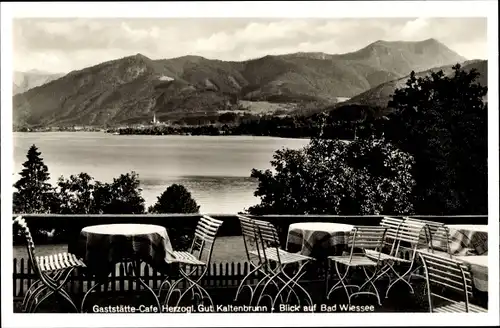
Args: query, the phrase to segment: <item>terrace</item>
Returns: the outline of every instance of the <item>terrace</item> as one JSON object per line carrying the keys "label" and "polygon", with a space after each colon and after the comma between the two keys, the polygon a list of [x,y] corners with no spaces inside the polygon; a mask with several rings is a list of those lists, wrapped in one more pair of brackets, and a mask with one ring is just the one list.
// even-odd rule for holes
{"label": "terrace", "polygon": [[[30,214],[22,215],[33,234],[36,256],[42,256],[64,252],[75,253],[80,246],[82,229],[90,226],[108,224],[136,223],[165,227],[174,250],[186,248],[189,244],[202,214],[172,215],[42,215]],[[238,305],[248,305],[249,295],[248,291],[243,291],[236,302],[234,300],[236,292],[241,281],[252,269],[247,259],[240,221],[236,215],[210,215],[210,217],[223,222],[218,231],[214,246],[210,265],[206,274],[200,283],[210,295],[215,306]],[[150,306],[155,304],[148,292],[147,288],[133,280],[124,265],[117,264],[109,275],[109,285],[97,288],[97,292],[88,295],[86,312],[93,312],[93,306],[106,307],[116,305],[122,308],[128,306]],[[425,280],[420,269],[418,276],[410,282],[415,292],[411,294],[405,286],[391,290],[388,299],[383,297],[389,281],[385,278],[378,279],[375,284],[381,292],[381,306],[372,295],[361,295],[353,299],[351,304],[371,307],[367,311],[384,312],[429,312],[429,307]],[[310,311],[324,312],[327,308],[337,312],[345,311],[339,306],[349,302],[343,290],[337,290],[328,300],[325,278],[330,276],[329,287],[339,281],[332,266],[329,271],[323,256],[312,262],[298,282],[308,291],[316,307]],[[290,248],[291,252],[301,252],[300,248],[293,250],[289,240],[290,225],[297,223],[326,222],[359,226],[379,226],[384,216],[269,215],[271,216],[249,217],[272,223],[276,228],[282,249]],[[13,257],[14,265],[13,282],[14,312],[21,312],[21,303],[29,286],[38,278],[30,264],[24,240],[15,237]],[[65,288],[78,305],[82,301],[83,296],[96,281],[95,276],[86,274],[85,268],[78,268],[69,276]],[[411,216],[413,218],[438,222],[448,225],[488,225],[488,216]],[[156,293],[165,277],[165,272],[143,262],[140,268],[140,275],[145,284]],[[48,301],[40,307],[37,312],[65,312],[70,311],[63,302]],[[487,307],[487,292],[475,291],[470,303]],[[260,278],[255,274],[248,277],[248,285],[255,286]],[[169,275],[172,283],[180,275],[174,269]],[[197,311],[197,307],[189,308],[194,304],[186,302],[184,311]],[[364,279],[359,270],[355,270],[355,279]],[[264,302],[265,307],[262,311],[268,310],[271,305]],[[283,308],[279,310],[290,311],[294,308]],[[37,231],[49,231],[48,235],[40,233]],[[194,272],[195,277],[202,273]]]}

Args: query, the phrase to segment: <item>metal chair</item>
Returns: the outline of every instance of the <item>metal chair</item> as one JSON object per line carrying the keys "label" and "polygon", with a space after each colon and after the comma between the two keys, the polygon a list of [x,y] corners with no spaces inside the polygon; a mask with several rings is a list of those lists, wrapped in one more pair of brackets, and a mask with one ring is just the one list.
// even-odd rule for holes
{"label": "metal chair", "polygon": [[[298,293],[302,292],[309,306],[313,305],[310,294],[299,284],[299,280],[305,273],[304,269],[307,264],[314,259],[310,257],[295,253],[291,253],[281,249],[279,238],[276,228],[271,223],[261,220],[252,220],[258,237],[257,241],[260,246],[255,250],[248,252],[255,256],[259,257],[259,262],[264,264],[262,267],[264,276],[255,287],[256,291],[262,284],[262,289],[256,304],[259,305],[262,300],[267,296],[271,299],[271,311],[273,312],[278,299],[283,300],[282,295],[285,290],[289,290],[285,302],[289,303],[292,293],[300,306],[301,300]],[[272,295],[268,293],[269,286],[277,286],[281,283],[282,285],[276,294]],[[297,270],[291,274],[286,272],[291,265],[298,265]]]}
{"label": "metal chair", "polygon": [[[339,288],[344,288],[350,304],[352,297],[362,294],[368,294],[376,296],[380,306],[381,304],[379,294],[374,282],[379,269],[382,263],[380,252],[383,246],[387,228],[379,226],[358,226],[353,228],[348,238],[348,245],[350,249],[349,255],[335,256],[330,256],[329,259],[335,263],[335,267],[339,280],[330,290],[327,295],[328,300],[332,292]],[[343,281],[348,277],[348,274],[353,267],[362,267],[367,280],[361,285],[347,284]],[[367,256],[365,250],[375,250],[378,255],[376,258]],[[345,265],[346,270],[342,276],[339,269],[339,264]],[[370,276],[367,270],[367,266],[374,268],[374,272]],[[356,292],[350,294],[348,287],[358,288]],[[373,287],[374,291],[362,291],[367,287]]]}
{"label": "metal chair", "polygon": [[[189,251],[173,251],[172,254],[175,259],[174,262],[179,264],[179,272],[181,277],[172,284],[168,281],[168,277],[160,284],[159,296],[165,284],[170,286],[165,300],[165,305],[168,305],[174,292],[178,291],[180,295],[176,305],[178,306],[184,297],[191,291],[193,301],[198,296],[201,302],[206,298],[212,306],[213,301],[209,293],[202,287],[200,283],[207,273],[211,262],[212,254],[215,241],[218,231],[223,222],[204,215],[199,221],[194,234],[192,245]],[[182,282],[186,283],[187,288],[183,291],[178,287]],[[194,277],[198,272],[200,267],[202,271],[197,277]]]}
{"label": "metal chair", "polygon": [[255,290],[251,285],[246,283],[251,276],[261,272],[266,277],[268,277],[266,273],[263,269],[265,263],[259,255],[255,255],[255,253],[260,254],[259,247],[260,244],[257,230],[253,219],[238,215],[238,220],[239,218],[242,233],[245,250],[247,258],[247,262],[250,266],[250,269],[246,276],[242,279],[237,289],[234,300],[236,302],[242,290],[246,287],[250,290],[251,295],[250,300],[250,305],[254,296]]}
{"label": "metal chair", "polygon": [[[392,245],[389,253],[378,252],[369,250],[366,252],[369,257],[379,256],[384,263],[380,273],[375,279],[376,281],[386,274],[389,278],[389,282],[385,297],[388,298],[389,292],[396,283],[400,281],[405,283],[410,290],[411,295],[415,292],[410,282],[411,275],[418,269],[418,266],[415,270],[416,256],[420,238],[425,232],[425,225],[422,223],[409,221],[401,219],[388,218],[384,218],[381,224],[387,228],[386,239],[386,244]],[[407,267],[406,271],[400,274],[398,268],[403,267]],[[396,276],[394,281],[391,275]],[[405,277],[409,276],[407,281]]]}
{"label": "metal chair", "polygon": [[418,219],[409,217],[405,219],[408,222],[417,222],[425,224],[425,238],[421,238],[420,245],[419,246],[419,251],[425,251],[433,253],[438,254],[452,258],[452,255],[450,245],[450,232],[448,227],[443,223],[432,221]]}
{"label": "metal chair", "polygon": [[87,267],[83,261],[75,256],[74,254],[66,253],[53,254],[46,256],[35,256],[35,247],[31,233],[24,218],[18,216],[12,223],[18,225],[22,234],[24,234],[27,242],[27,249],[30,263],[34,271],[38,278],[28,289],[26,293],[21,307],[23,312],[36,312],[40,304],[53,295],[59,295],[71,305],[77,313],[79,312],[78,308],[69,295],[63,288],[74,269]]}
{"label": "metal chair", "polygon": [[[423,224],[425,233],[421,235],[417,248],[421,252],[426,252],[440,255],[444,257],[453,258],[450,247],[450,235],[448,227],[446,227],[444,223],[408,217],[405,222]],[[409,284],[413,277],[423,277],[419,272],[422,267],[422,263],[418,263],[413,271],[409,275],[408,282]]]}
{"label": "metal chair", "polygon": [[[240,294],[246,286],[251,291],[249,305],[251,305],[258,287],[262,285],[266,280],[271,278],[271,274],[263,267],[267,264],[261,251],[262,243],[260,240],[258,228],[253,219],[238,214],[238,216],[240,223],[247,260],[250,266],[250,270],[241,281],[236,292],[234,300],[236,302]],[[254,286],[247,282],[252,275],[260,276],[258,283]],[[277,282],[273,280],[271,280],[272,285],[279,291],[279,286]],[[286,282],[279,276],[275,277],[280,283],[285,284]],[[290,290],[295,294],[296,291]],[[281,295],[280,298],[282,300]]]}
{"label": "metal chair", "polygon": [[[486,313],[488,310],[474,304],[470,304],[469,299],[472,295],[472,277],[467,265],[457,260],[426,252],[419,251],[419,257],[423,265],[427,287],[427,291],[429,303],[429,312],[434,313],[462,313],[466,312],[481,313]],[[444,302],[442,304],[434,304],[435,297]]]}
{"label": "metal chair", "polygon": [[[384,217],[381,221],[380,226],[386,228],[387,230],[385,235],[384,244],[380,252],[370,249],[366,249],[365,252],[367,256],[374,257],[376,258],[380,255],[381,260],[394,260],[396,252],[397,246],[397,239],[399,232],[399,230],[404,221],[403,219],[388,217]],[[388,272],[389,268],[383,268],[381,275]]]}

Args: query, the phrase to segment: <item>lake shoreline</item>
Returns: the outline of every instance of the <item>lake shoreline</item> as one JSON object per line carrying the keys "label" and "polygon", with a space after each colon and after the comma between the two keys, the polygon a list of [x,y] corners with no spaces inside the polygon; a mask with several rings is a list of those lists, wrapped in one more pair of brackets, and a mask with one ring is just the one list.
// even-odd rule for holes
{"label": "lake shoreline", "polygon": [[236,213],[259,203],[260,199],[254,195],[258,182],[250,177],[253,168],[262,170],[271,169],[271,162],[276,150],[284,148],[301,149],[310,142],[306,139],[259,136],[200,136],[166,135],[159,138],[143,135],[113,135],[108,133],[83,131],[69,132],[60,131],[33,133],[13,132],[14,159],[13,180],[17,181],[29,147],[35,143],[48,169],[53,187],[60,176],[66,178],[82,172],[86,173],[98,181],[110,183],[121,174],[125,174],[134,171],[139,175],[141,194],[148,206],[154,204],[165,189],[172,184],[185,185],[204,213]]}
{"label": "lake shoreline", "polygon": [[13,133],[45,134],[50,133],[97,133],[102,132],[102,134],[120,136],[151,136],[160,137],[171,136],[194,137],[243,137],[266,138],[291,139],[306,140],[312,138],[307,136],[297,137],[278,136],[270,135],[263,135],[241,134],[221,134],[217,135],[203,134],[145,134],[147,133],[141,134],[140,133],[136,134],[132,133],[128,134],[115,134],[111,132],[101,131],[76,131],[71,130],[67,131],[13,131]]}

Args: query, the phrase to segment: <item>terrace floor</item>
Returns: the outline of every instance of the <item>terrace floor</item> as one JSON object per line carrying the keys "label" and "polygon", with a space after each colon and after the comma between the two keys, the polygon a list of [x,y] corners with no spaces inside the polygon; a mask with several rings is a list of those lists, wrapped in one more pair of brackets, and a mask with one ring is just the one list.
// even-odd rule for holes
{"label": "terrace floor", "polygon": [[[242,263],[246,261],[246,255],[242,236],[225,236],[223,237],[218,237],[215,242],[212,258],[212,263],[223,263],[227,262]],[[68,251],[68,244],[49,244],[45,245],[41,244],[36,246],[36,252],[37,256],[42,256],[64,252]],[[28,258],[26,247],[25,245],[13,246],[13,258]]]}

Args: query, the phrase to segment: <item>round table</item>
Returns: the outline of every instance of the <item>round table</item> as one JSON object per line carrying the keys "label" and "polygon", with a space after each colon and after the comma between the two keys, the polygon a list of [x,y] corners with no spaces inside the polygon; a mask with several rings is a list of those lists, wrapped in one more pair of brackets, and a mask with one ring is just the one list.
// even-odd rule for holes
{"label": "round table", "polygon": [[324,257],[337,254],[344,250],[346,246],[348,237],[354,226],[353,225],[336,223],[322,222],[305,222],[301,223],[294,223],[289,226],[287,242],[287,249],[290,251],[299,251],[302,255],[318,257]]}
{"label": "round table", "polygon": [[161,307],[158,298],[154,292],[140,277],[141,272],[141,262],[145,262],[156,268],[163,269],[167,263],[174,263],[173,250],[166,229],[162,226],[142,224],[108,224],[85,227],[81,232],[76,253],[83,258],[90,273],[96,277],[97,283],[88,290],[82,301],[82,310],[86,298],[90,292],[99,286],[109,282],[108,279],[109,274],[116,268],[116,264],[127,262],[127,274],[134,277],[136,281],[140,284],[153,295],[159,311],[161,311]]}

